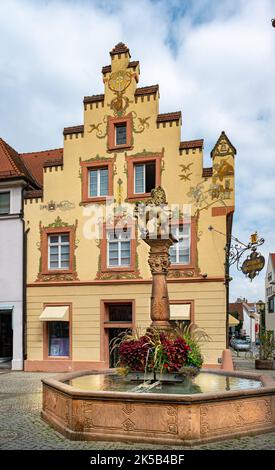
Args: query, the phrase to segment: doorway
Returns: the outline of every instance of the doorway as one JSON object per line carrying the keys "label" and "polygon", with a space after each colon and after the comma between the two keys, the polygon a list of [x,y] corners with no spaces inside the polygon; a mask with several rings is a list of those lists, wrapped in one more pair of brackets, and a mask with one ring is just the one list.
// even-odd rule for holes
{"label": "doorway", "polygon": [[13,341],[12,318],[12,311],[8,310],[0,310],[0,363],[4,363],[12,359],[13,349]]}
{"label": "doorway", "polygon": [[107,367],[113,368],[117,366],[118,358],[118,350],[114,347],[114,343],[115,339],[119,337],[122,333],[128,330],[132,330],[133,326],[133,301],[129,302],[114,302],[110,303],[105,301],[103,310],[104,314],[104,322],[103,326],[104,330],[104,357]]}

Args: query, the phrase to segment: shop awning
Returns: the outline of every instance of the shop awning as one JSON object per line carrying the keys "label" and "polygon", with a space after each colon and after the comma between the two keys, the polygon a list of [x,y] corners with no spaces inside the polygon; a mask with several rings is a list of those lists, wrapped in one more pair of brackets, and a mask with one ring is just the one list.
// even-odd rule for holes
{"label": "shop awning", "polygon": [[235,326],[239,324],[239,320],[234,317],[230,314],[229,315],[229,326]]}
{"label": "shop awning", "polygon": [[190,304],[170,304],[170,320],[190,320]]}
{"label": "shop awning", "polygon": [[42,321],[69,321],[69,306],[46,306],[39,318]]}

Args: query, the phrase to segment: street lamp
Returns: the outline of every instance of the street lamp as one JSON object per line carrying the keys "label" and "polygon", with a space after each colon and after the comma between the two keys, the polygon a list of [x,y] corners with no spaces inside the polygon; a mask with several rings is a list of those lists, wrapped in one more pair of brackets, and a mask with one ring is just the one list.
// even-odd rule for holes
{"label": "street lamp", "polygon": [[271,20],[272,26],[275,27],[275,18]]}

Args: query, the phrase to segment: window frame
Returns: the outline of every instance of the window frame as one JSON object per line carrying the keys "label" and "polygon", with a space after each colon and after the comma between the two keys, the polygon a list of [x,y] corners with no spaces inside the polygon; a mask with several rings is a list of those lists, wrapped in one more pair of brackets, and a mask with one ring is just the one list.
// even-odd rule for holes
{"label": "window frame", "polygon": [[[122,122],[120,123],[115,123],[115,145],[117,146],[126,145],[127,143],[127,122]],[[118,143],[117,140],[117,129],[120,128],[125,128],[125,142],[121,143]]]}
{"label": "window frame", "polygon": [[[132,120],[132,113],[129,114],[120,118],[108,116],[108,134],[107,143],[108,151],[110,151],[122,149],[122,150],[128,148],[128,149],[132,148],[132,127],[133,129]],[[116,126],[120,124],[126,124],[126,144],[116,144]]]}
{"label": "window frame", "polygon": [[[41,255],[42,259],[41,268],[41,274],[47,274],[45,275],[54,274],[68,274],[74,272],[74,260],[75,238],[75,227],[68,227],[64,227],[56,228],[55,227],[43,228],[42,235],[42,242],[41,249],[42,247]],[[48,239],[50,235],[60,235],[62,234],[69,234],[69,250],[70,254],[69,261],[69,269],[49,269],[49,248]]]}
{"label": "window frame", "polygon": [[3,194],[8,194],[9,196],[9,205],[8,212],[0,212],[0,217],[2,216],[6,216],[11,214],[11,192],[12,191],[4,189],[6,190],[0,190],[0,195]]}
{"label": "window frame", "polygon": [[[131,239],[125,240],[124,241],[130,244],[130,257],[129,261],[130,261],[128,265],[125,265],[119,264],[115,266],[111,266],[110,263],[110,250],[109,252],[110,243],[114,244],[115,242],[118,246],[118,260],[121,264],[121,245],[123,241],[123,239],[121,238],[117,238],[119,239],[110,242],[109,238],[108,237],[108,232],[112,231],[112,230],[108,229],[106,230],[107,244],[107,265],[108,269],[119,268],[127,268],[131,266],[131,255],[132,257],[131,248]],[[120,231],[123,232],[123,230]]]}
{"label": "window frame", "polygon": [[47,307],[51,307],[64,306],[69,307],[69,356],[50,356],[49,353],[49,325],[47,325],[51,322],[45,321],[43,323],[43,360],[56,361],[72,360],[72,303],[43,303],[43,310]]}
{"label": "window frame", "polygon": [[135,164],[143,164],[153,162],[155,162],[155,187],[161,186],[161,164],[163,156],[163,153],[159,153],[155,154],[152,154],[136,156],[137,155],[126,156],[127,168],[127,175],[128,173],[127,182],[127,199],[131,201],[137,201],[151,197],[151,193],[135,193]]}
{"label": "window frame", "polygon": [[[130,238],[130,266],[116,266],[112,267],[108,266],[108,251],[107,231],[114,230],[114,226],[109,224],[103,223],[103,231],[102,229],[103,237],[100,246],[100,252],[101,256],[100,257],[101,261],[100,266],[100,273],[113,273],[128,272],[135,273],[137,272],[136,267],[136,249],[137,245],[136,236]],[[135,229],[135,222],[128,222],[127,228],[131,230],[131,235]]]}
{"label": "window frame", "polygon": [[[82,203],[99,202],[106,202],[106,198],[113,196],[113,171],[114,159],[112,158],[108,159],[108,158],[101,162],[97,161],[83,162],[80,163],[82,171]],[[93,170],[101,169],[106,167],[108,170],[108,194],[103,196],[90,196],[90,171]]]}
{"label": "window frame", "polygon": [[[70,236],[67,232],[63,233],[53,234],[48,234],[48,269],[49,271],[53,271],[58,270],[58,271],[70,269]],[[58,264],[61,266],[57,268],[52,268],[50,267],[51,261],[50,256],[51,258],[51,252],[50,248],[53,246],[57,246],[58,248],[58,254],[57,252],[58,258]],[[61,267],[62,259],[62,251],[61,247],[64,246],[69,246],[69,267],[67,268],[63,268]],[[68,242],[62,242],[61,237],[64,235],[69,235],[69,239]],[[58,238],[58,242],[56,243],[50,242],[51,235],[52,236],[57,236]]]}
{"label": "window frame", "polygon": [[[178,230],[181,226],[182,227],[185,225],[189,227],[189,236],[184,238],[188,238],[189,242],[189,262],[187,263],[182,263],[179,261],[173,262],[171,261],[172,266],[176,265],[189,266],[191,262],[191,236],[192,226],[191,222],[187,223],[186,221],[185,223],[181,223],[177,225],[175,223],[174,225]],[[179,259],[179,243],[176,243],[172,246],[175,247],[176,253],[176,259]],[[177,238],[177,235],[173,234],[176,238]],[[171,259],[171,254],[170,256],[170,261]]]}
{"label": "window frame", "polygon": [[179,221],[171,221],[171,226],[179,225],[180,226],[186,224],[190,225],[190,264],[174,263],[171,262],[169,269],[170,270],[186,270],[195,269],[196,267],[197,248],[196,237],[196,217],[192,216],[187,220],[180,218]]}
{"label": "window frame", "polygon": [[[105,197],[108,196],[109,188],[109,170],[108,166],[104,167],[103,165],[102,167],[90,168],[88,170],[88,197],[91,198]],[[101,184],[100,171],[104,169],[107,169],[108,175],[108,189],[107,194],[103,195],[100,194],[101,188]],[[96,178],[97,182],[96,183],[97,188],[97,193],[95,196],[90,194],[92,193],[90,192],[91,188],[91,174],[92,172],[96,172]]]}

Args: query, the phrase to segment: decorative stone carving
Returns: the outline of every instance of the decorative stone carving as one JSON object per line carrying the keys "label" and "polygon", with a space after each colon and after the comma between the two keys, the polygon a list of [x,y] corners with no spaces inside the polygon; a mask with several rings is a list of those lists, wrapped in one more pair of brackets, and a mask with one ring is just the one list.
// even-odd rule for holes
{"label": "decorative stone carving", "polygon": [[240,400],[236,403],[232,402],[228,402],[212,405],[214,404],[201,406],[200,414],[201,426],[201,436],[209,435],[230,434],[233,430],[236,432],[246,428],[249,426],[254,427],[260,427],[268,423],[272,424],[272,418],[271,403],[269,399],[264,398],[262,399],[256,399]]}
{"label": "decorative stone carving", "polygon": [[151,253],[148,261],[150,268],[152,274],[159,273],[167,273],[170,265],[169,253],[157,254]]}

